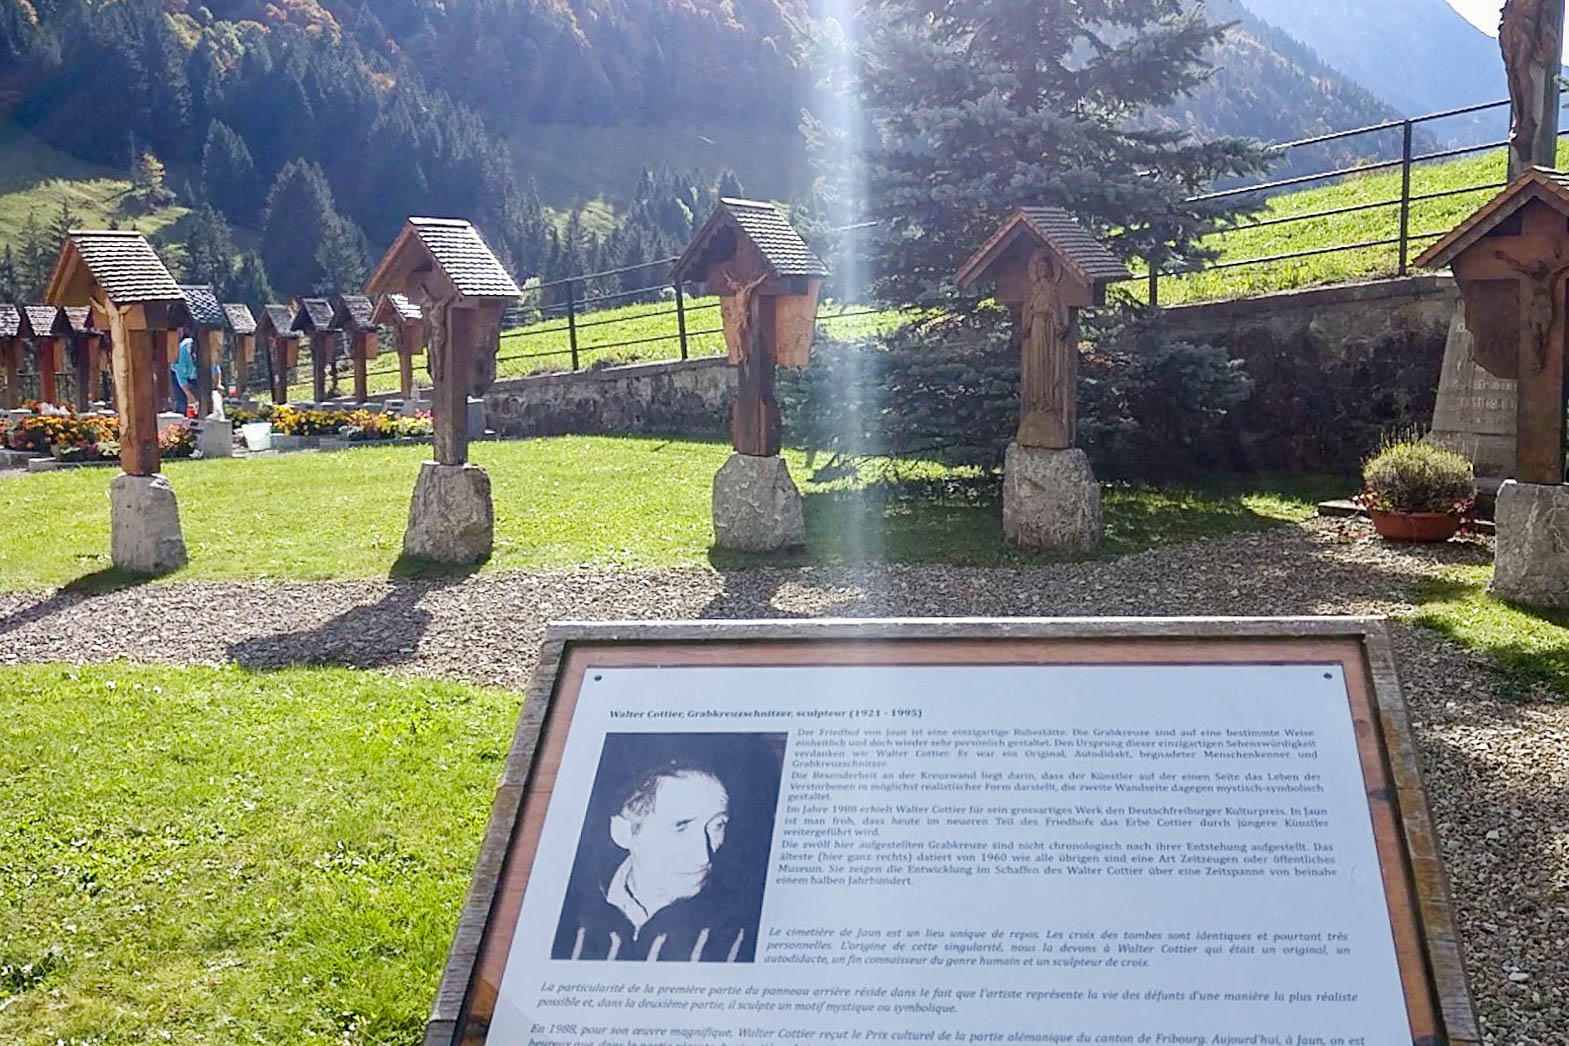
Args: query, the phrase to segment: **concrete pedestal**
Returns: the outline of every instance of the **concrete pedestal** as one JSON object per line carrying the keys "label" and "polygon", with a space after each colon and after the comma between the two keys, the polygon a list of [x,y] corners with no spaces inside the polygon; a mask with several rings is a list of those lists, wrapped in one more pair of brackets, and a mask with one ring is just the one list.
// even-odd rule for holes
{"label": "concrete pedestal", "polygon": [[712,495],[712,511],[716,547],[746,551],[764,551],[804,545],[805,535],[802,498],[789,473],[785,462],[779,456],[761,457],[733,453],[714,477]]}
{"label": "concrete pedestal", "polygon": [[187,564],[187,553],[180,524],[175,493],[164,475],[136,476],[122,473],[111,482],[109,494],[111,503],[111,554],[115,567],[128,572],[147,575],[167,573]]}
{"label": "concrete pedestal", "polygon": [[473,439],[483,438],[486,431],[486,409],[485,402],[482,398],[468,397],[466,405],[466,429],[468,438]]}
{"label": "concrete pedestal", "polygon": [[233,423],[227,420],[205,419],[200,422],[197,438],[197,450],[201,457],[208,458],[229,457],[233,456]]}
{"label": "concrete pedestal", "polygon": [[444,465],[426,461],[422,466],[411,501],[408,525],[404,541],[404,554],[410,558],[456,565],[482,562],[490,557],[493,546],[493,508],[489,476],[482,468],[472,465]]}
{"label": "concrete pedestal", "polygon": [[1003,527],[1005,539],[1021,546],[1042,548],[1069,554],[1081,554],[1096,550],[1102,541],[1103,527],[1100,490],[1085,452],[1079,448],[1049,449],[1023,446],[1012,442],[1006,451],[1003,496]]}
{"label": "concrete pedestal", "polygon": [[1569,485],[1524,484],[1511,480],[1504,483],[1499,490],[1495,512],[1497,538],[1494,577],[1489,590],[1499,597],[1542,608],[1569,608]]}

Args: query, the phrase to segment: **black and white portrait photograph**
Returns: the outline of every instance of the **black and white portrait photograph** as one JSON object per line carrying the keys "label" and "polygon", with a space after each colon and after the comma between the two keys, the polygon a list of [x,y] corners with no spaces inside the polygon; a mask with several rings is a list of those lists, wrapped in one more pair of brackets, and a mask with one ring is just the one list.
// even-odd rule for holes
{"label": "black and white portrait photograph", "polygon": [[781,733],[607,733],[550,955],[555,960],[753,962],[787,735]]}

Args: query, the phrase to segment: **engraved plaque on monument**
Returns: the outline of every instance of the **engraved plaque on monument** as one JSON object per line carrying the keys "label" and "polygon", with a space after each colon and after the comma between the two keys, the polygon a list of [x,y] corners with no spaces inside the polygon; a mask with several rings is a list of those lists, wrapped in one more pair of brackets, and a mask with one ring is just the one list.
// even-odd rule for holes
{"label": "engraved plaque on monument", "polygon": [[1480,1040],[1405,710],[1382,621],[1375,618],[602,623],[551,627],[522,717],[427,1031],[426,1046],[676,1046],[746,1042],[857,1042],[1478,1044]]}
{"label": "engraved plaque on monument", "polygon": [[1448,335],[1429,439],[1469,457],[1483,486],[1493,488],[1514,474],[1516,429],[1516,381],[1492,375],[1477,359],[1474,338],[1466,323],[1464,302],[1457,302]]}

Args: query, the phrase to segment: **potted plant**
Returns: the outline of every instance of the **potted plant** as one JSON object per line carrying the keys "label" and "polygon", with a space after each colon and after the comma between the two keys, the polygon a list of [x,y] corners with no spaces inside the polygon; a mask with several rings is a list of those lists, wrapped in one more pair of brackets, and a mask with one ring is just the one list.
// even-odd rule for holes
{"label": "potted plant", "polygon": [[1363,491],[1358,500],[1367,508],[1380,535],[1389,539],[1411,541],[1444,541],[1452,537],[1474,502],[1476,491],[1473,464],[1464,455],[1419,439],[1404,439],[1389,443],[1363,464]]}

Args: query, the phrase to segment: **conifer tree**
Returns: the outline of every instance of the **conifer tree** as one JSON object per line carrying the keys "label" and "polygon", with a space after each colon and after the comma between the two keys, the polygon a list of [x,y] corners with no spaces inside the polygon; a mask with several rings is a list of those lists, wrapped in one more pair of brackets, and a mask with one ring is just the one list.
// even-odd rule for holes
{"label": "conifer tree", "polygon": [[328,223],[315,254],[315,259],[321,271],[318,283],[313,288],[318,294],[329,295],[357,291],[363,282],[367,273],[368,246],[364,234],[348,219],[336,216]]}
{"label": "conifer tree", "polygon": [[229,226],[220,213],[211,206],[203,204],[192,216],[191,230],[186,242],[186,263],[184,271],[188,282],[211,285],[220,298],[225,298],[230,290],[235,271],[235,248]]}
{"label": "conifer tree", "polygon": [[7,243],[0,255],[0,303],[15,303],[22,297],[18,272],[12,247]]}
{"label": "conifer tree", "polygon": [[875,0],[867,7],[858,88],[869,134],[854,155],[864,162],[867,217],[879,223],[868,249],[874,291],[884,302],[953,306],[952,272],[1015,205],[1040,204],[1066,207],[1126,258],[1152,256],[1168,266],[1195,258],[1198,239],[1216,220],[1224,205],[1185,202],[1219,177],[1262,170],[1264,151],[1253,142],[1230,138],[1199,144],[1172,132],[1141,129],[1139,118],[1202,83],[1209,71],[1203,56],[1225,30],[1204,20],[1202,7],[1184,0]]}
{"label": "conifer tree", "polygon": [[225,123],[216,119],[211,123],[202,155],[201,182],[205,200],[232,222],[247,223],[255,218],[262,202],[256,167],[250,151],[243,140]]}
{"label": "conifer tree", "polygon": [[311,162],[298,159],[285,165],[279,172],[267,197],[261,244],[261,259],[277,290],[286,297],[310,294],[323,283],[324,271],[317,254],[331,227],[338,219],[332,193],[320,168]]}
{"label": "conifer tree", "polygon": [[54,257],[49,241],[49,232],[39,223],[36,212],[30,211],[21,232],[20,252],[17,261],[19,297],[26,302],[36,302],[42,295],[53,267]]}
{"label": "conifer tree", "polygon": [[229,288],[226,300],[245,303],[254,309],[264,304],[277,301],[263,262],[258,255],[248,251],[242,258]]}

